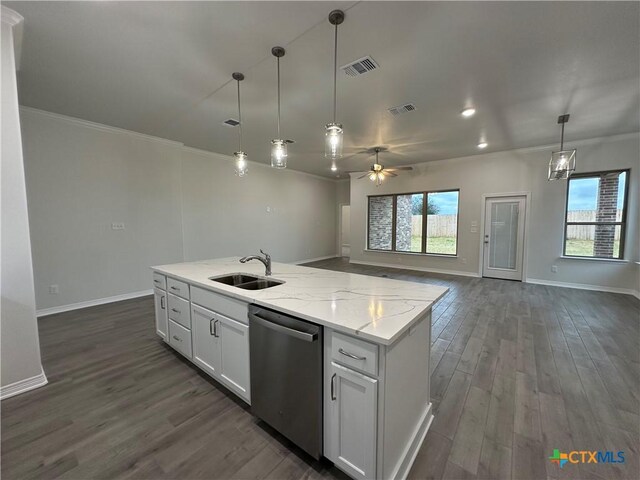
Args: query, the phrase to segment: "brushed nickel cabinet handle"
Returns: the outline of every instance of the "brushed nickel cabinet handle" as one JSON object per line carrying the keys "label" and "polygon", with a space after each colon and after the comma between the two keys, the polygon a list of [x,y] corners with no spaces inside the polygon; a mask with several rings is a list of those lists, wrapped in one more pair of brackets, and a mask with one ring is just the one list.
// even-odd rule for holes
{"label": "brushed nickel cabinet handle", "polygon": [[210,321],[210,335],[214,336],[214,337],[216,336],[215,325],[215,318],[212,318]]}
{"label": "brushed nickel cabinet handle", "polygon": [[180,288],[173,286],[170,287],[170,288],[175,291],[180,291]]}
{"label": "brushed nickel cabinet handle", "polygon": [[219,336],[217,332],[217,325],[219,321],[219,320],[216,319],[213,324],[213,334],[217,339]]}
{"label": "brushed nickel cabinet handle", "polygon": [[334,401],[335,401],[337,397],[335,395],[335,382],[336,374],[334,373],[331,378],[331,386],[330,384],[331,390],[331,400]]}
{"label": "brushed nickel cabinet handle", "polygon": [[173,335],[173,339],[175,339],[177,341],[182,342],[182,339],[181,339],[175,335]]}
{"label": "brushed nickel cabinet handle", "polygon": [[171,308],[171,312],[172,311],[175,313],[181,314],[179,313],[181,313],[180,310],[173,308]]}
{"label": "brushed nickel cabinet handle", "polygon": [[365,361],[366,359],[366,357],[357,356],[357,355],[347,352],[341,348],[338,349],[339,353],[343,355],[356,360]]}
{"label": "brushed nickel cabinet handle", "polygon": [[163,296],[161,296],[161,309],[165,309],[165,297]]}

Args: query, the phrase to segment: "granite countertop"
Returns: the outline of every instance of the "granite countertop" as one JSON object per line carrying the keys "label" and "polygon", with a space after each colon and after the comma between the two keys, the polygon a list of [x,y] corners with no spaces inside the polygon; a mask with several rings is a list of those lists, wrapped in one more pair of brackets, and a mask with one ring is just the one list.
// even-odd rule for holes
{"label": "granite countertop", "polygon": [[206,289],[251,303],[274,309],[315,323],[383,345],[390,345],[417,321],[438,300],[448,291],[446,287],[335,271],[278,263],[272,263],[272,278],[286,283],[268,289],[253,291],[246,290],[212,281],[209,277],[235,273],[245,273],[264,277],[264,265],[256,260],[241,265],[238,257],[224,258],[151,267],[152,270]]}

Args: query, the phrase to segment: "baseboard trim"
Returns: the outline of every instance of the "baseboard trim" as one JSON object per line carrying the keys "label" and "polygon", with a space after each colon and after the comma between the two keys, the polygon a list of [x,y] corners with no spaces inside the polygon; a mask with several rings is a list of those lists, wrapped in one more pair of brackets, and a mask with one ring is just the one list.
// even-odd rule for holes
{"label": "baseboard trim", "polygon": [[392,268],[397,269],[419,271],[423,272],[436,273],[451,275],[479,278],[481,276],[474,272],[467,272],[444,269],[438,269],[425,267],[421,267],[397,264],[390,264],[386,263],[355,260],[351,259],[350,263],[354,264]]}
{"label": "baseboard trim", "polygon": [[37,310],[36,314],[38,318],[41,317],[64,312],[95,306],[146,296],[153,294],[153,289],[141,291],[97,299],[60,306]]}
{"label": "baseboard trim", "polygon": [[291,262],[291,264],[296,265],[300,265],[302,264],[331,259],[339,257],[340,256],[335,254],[333,255],[319,257],[297,261]]}
{"label": "baseboard trim", "polygon": [[48,381],[41,365],[41,373],[35,376],[24,379],[2,387],[0,387],[0,401],[46,385]]}
{"label": "baseboard trim", "polygon": [[413,464],[422,445],[434,418],[432,411],[432,403],[429,403],[425,411],[418,424],[411,441],[407,446],[393,473],[390,477],[397,480],[405,480]]}
{"label": "baseboard trim", "polygon": [[531,278],[527,278],[526,283],[567,288],[572,288],[584,290],[605,292],[608,293],[617,293],[631,295],[639,299],[640,299],[640,292],[632,289],[628,289],[613,287],[600,286],[588,284],[574,283],[563,282]]}

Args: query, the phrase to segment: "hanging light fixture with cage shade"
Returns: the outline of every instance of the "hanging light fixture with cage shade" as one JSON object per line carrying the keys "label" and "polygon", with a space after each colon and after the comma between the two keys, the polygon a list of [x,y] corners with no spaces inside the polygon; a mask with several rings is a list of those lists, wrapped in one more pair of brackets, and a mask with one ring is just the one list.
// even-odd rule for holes
{"label": "hanging light fixture with cage shade", "polygon": [[288,150],[287,145],[294,142],[291,140],[284,140],[281,136],[281,118],[280,85],[280,58],[285,55],[285,48],[277,46],[271,50],[273,56],[276,57],[277,63],[277,102],[278,106],[277,113],[277,136],[278,138],[271,140],[271,167],[279,169],[283,169],[287,167]]}
{"label": "hanging light fixture with cage shade", "polygon": [[576,168],[576,149],[564,150],[564,129],[565,125],[569,120],[570,114],[565,114],[558,117],[557,123],[562,125],[560,150],[552,152],[551,158],[549,163],[548,178],[549,181],[558,180],[567,180]]}
{"label": "hanging light fixture with cage shade", "polygon": [[244,74],[237,72],[233,72],[232,77],[237,83],[238,116],[238,142],[239,146],[238,151],[234,152],[235,162],[235,174],[240,177],[246,176],[248,170],[247,154],[242,149],[242,119],[241,114],[240,91],[240,81],[244,80]]}
{"label": "hanging light fixture with cage shade", "polygon": [[342,157],[343,141],[343,129],[342,125],[336,121],[337,99],[337,54],[338,26],[344,21],[345,15],[343,11],[339,10],[333,10],[328,17],[330,23],[335,26],[334,37],[334,48],[333,107],[333,121],[325,126],[325,157],[333,161]]}

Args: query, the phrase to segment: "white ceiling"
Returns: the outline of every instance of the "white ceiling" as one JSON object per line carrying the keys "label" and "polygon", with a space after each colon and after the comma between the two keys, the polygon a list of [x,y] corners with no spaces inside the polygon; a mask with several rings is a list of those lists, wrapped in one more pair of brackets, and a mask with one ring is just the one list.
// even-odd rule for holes
{"label": "white ceiling", "polygon": [[[339,65],[370,54],[380,64],[380,69],[355,79],[338,73],[338,120],[345,125],[345,154],[382,143],[399,154],[381,156],[382,164],[396,165],[473,155],[481,135],[490,143],[485,152],[549,144],[559,141],[558,114],[570,112],[566,141],[640,131],[640,3],[631,2],[210,2],[3,2],[25,17],[19,88],[21,104],[181,142],[189,146],[231,155],[237,148],[237,131],[221,123],[236,114],[236,88],[230,73],[241,70],[247,78],[242,84],[244,149],[252,160],[269,163],[269,141],[276,136],[276,70],[270,47],[281,44],[288,51],[281,61],[283,135],[296,141],[290,148],[289,168],[333,177],[323,153],[324,124],[332,120],[333,28],[325,18],[332,8],[345,8],[347,17],[339,30]],[[339,160],[340,171],[365,168],[372,162],[365,154]],[[393,118],[385,109],[406,102],[416,103],[417,111]],[[467,103],[477,108],[476,116],[465,120],[458,114]]]}

